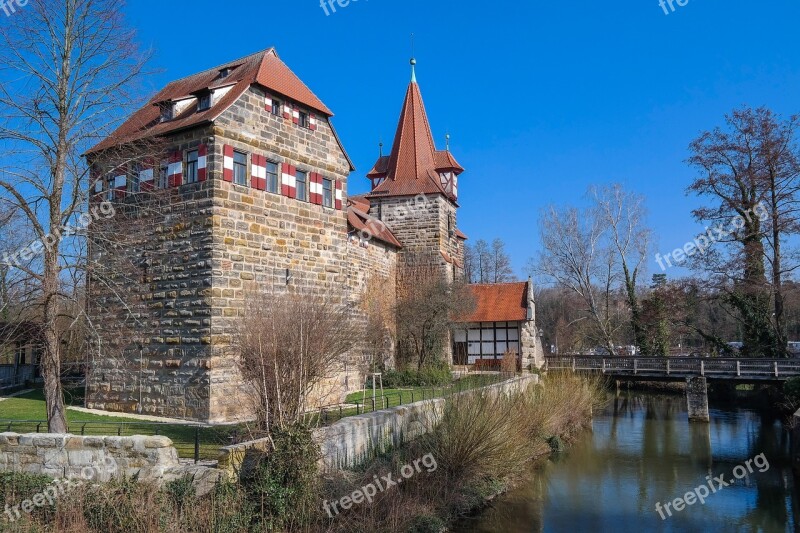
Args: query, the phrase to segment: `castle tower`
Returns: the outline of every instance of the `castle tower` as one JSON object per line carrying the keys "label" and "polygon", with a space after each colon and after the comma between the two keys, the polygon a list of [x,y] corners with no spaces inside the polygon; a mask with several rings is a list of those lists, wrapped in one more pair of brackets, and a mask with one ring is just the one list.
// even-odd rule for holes
{"label": "castle tower", "polygon": [[416,61],[412,58],[412,78],[407,90],[391,152],[388,156],[381,156],[367,176],[372,182],[372,191],[364,196],[370,203],[370,214],[382,220],[403,245],[398,258],[398,292],[402,293],[406,283],[413,283],[422,272],[452,280],[463,276],[463,252],[465,236],[457,230],[457,211],[458,177],[464,171],[449,151],[436,149],[415,72]]}

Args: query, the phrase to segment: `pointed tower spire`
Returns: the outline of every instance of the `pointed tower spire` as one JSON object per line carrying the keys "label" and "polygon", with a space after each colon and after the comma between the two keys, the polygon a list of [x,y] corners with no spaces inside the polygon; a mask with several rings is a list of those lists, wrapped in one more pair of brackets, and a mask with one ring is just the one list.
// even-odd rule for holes
{"label": "pointed tower spire", "polygon": [[455,185],[449,189],[448,181],[455,182],[455,176],[464,171],[447,150],[441,151],[436,149],[415,72],[416,60],[412,57],[410,62],[412,69],[412,77],[407,89],[391,150],[387,157],[381,153],[377,162],[367,176],[375,184],[370,195],[393,196],[406,196],[420,194],[442,194],[454,198]]}
{"label": "pointed tower spire", "polygon": [[417,83],[415,69],[416,64],[414,44],[414,35],[415,34],[411,33],[411,59],[410,61],[412,73],[411,79],[411,83]]}

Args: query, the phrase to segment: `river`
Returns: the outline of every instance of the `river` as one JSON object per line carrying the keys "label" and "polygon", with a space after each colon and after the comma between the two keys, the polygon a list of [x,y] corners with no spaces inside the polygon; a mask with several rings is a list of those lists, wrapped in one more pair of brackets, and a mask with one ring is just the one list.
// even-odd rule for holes
{"label": "river", "polygon": [[[571,446],[567,452],[533,468],[528,481],[496,500],[491,507],[476,517],[464,520],[455,528],[455,532],[590,532],[765,532],[795,531],[798,523],[798,500],[791,468],[790,435],[777,416],[743,408],[711,408],[711,424],[688,423],[685,397],[637,393],[622,393],[595,415],[592,429]],[[675,498],[685,498],[681,511],[675,509]],[[705,504],[698,502],[698,496],[704,496]],[[667,510],[663,507],[668,501],[673,503]],[[661,515],[656,509],[656,503],[661,504]],[[733,484],[720,487],[720,481]]]}

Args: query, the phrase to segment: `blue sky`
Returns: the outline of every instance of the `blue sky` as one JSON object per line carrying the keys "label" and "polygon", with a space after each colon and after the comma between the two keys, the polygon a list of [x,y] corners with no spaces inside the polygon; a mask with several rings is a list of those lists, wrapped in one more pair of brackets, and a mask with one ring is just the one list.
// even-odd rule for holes
{"label": "blue sky", "polygon": [[[658,250],[665,253],[687,243],[701,227],[689,216],[698,199],[684,195],[694,173],[685,164],[688,143],[701,131],[722,124],[724,114],[740,105],[765,105],[784,115],[800,112],[800,45],[797,38],[800,4],[795,0],[691,0],[666,16],[656,0],[587,1],[357,0],[327,16],[316,0],[169,0],[134,0],[125,8],[143,46],[154,50],[152,90],[166,82],[274,45],[282,58],[336,114],[333,121],[358,170],[350,177],[350,194],[367,191],[366,173],[377,158],[380,138],[389,150],[409,77],[410,33],[415,34],[418,79],[438,147],[443,148],[446,131],[452,135],[451,150],[467,171],[461,177],[459,224],[471,239],[503,237],[520,276],[528,259],[539,252],[538,213],[545,205],[580,203],[590,184],[620,182],[646,197]],[[650,272],[661,271],[651,259]]]}

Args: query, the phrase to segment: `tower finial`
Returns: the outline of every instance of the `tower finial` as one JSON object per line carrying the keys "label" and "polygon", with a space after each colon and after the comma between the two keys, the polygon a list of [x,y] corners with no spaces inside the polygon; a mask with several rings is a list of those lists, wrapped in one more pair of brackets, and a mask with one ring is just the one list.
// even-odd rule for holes
{"label": "tower finial", "polygon": [[450,147],[450,139],[451,137],[449,133],[450,132],[446,133],[446,150],[449,151]]}
{"label": "tower finial", "polygon": [[412,80],[411,78],[412,83],[417,83],[415,69],[416,64],[416,60],[414,56],[414,35],[412,32],[411,36],[411,40],[412,56],[410,62],[412,70]]}

